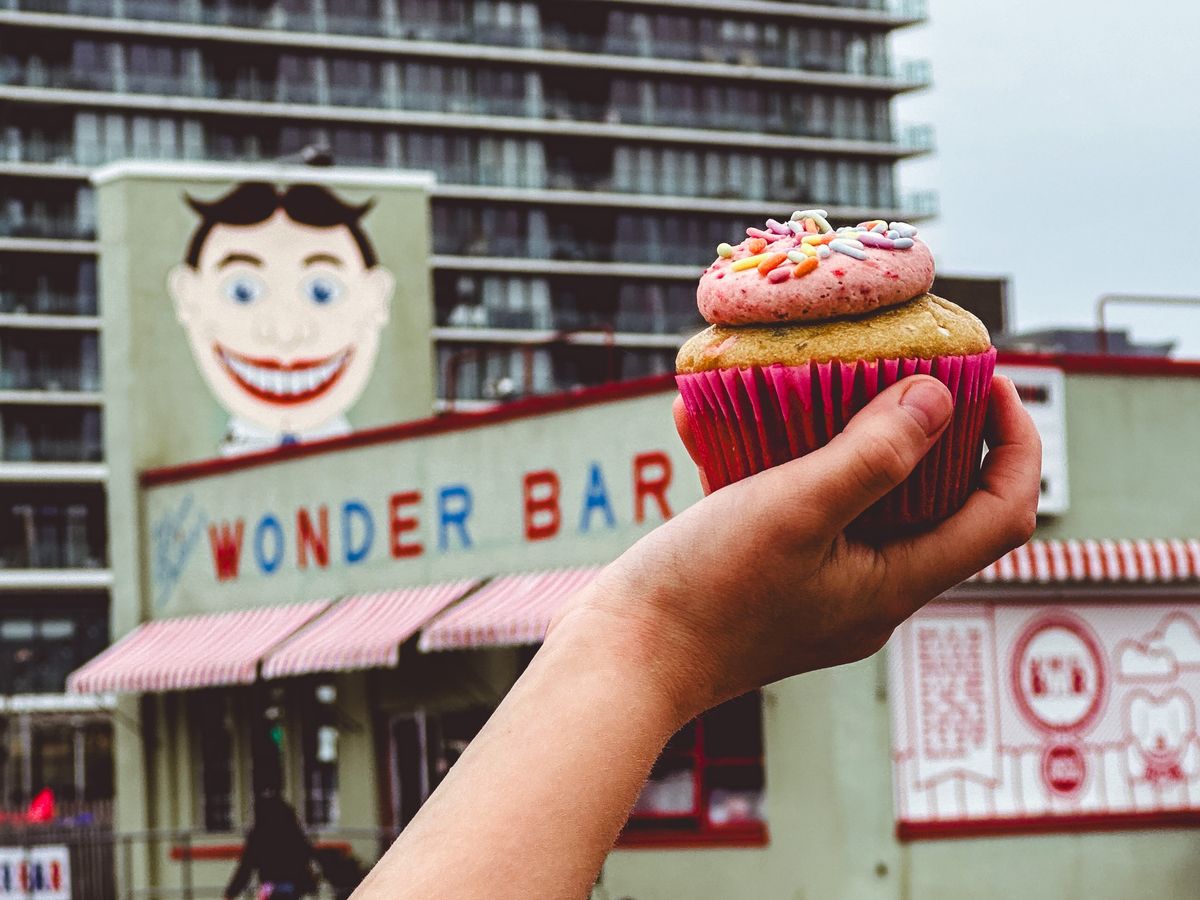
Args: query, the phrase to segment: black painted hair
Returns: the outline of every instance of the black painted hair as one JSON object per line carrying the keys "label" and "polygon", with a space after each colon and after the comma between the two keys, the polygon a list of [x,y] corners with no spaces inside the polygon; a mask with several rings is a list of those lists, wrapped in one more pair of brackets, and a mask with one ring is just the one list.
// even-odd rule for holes
{"label": "black painted hair", "polygon": [[201,220],[191,237],[185,259],[186,263],[194,269],[198,266],[202,248],[213,228],[219,225],[247,226],[264,222],[281,209],[295,223],[322,228],[344,226],[349,230],[361,253],[366,269],[378,264],[375,250],[360,224],[362,217],[372,208],[374,200],[356,206],[346,203],[325,187],[312,184],[296,184],[281,190],[267,182],[243,182],[222,197],[210,202],[186,196],[187,203]]}

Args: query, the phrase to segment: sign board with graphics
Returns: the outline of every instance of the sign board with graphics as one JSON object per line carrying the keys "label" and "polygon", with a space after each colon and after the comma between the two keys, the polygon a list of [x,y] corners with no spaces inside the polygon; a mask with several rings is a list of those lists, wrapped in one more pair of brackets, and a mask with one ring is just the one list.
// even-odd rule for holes
{"label": "sign board with graphics", "polygon": [[487,575],[609,562],[644,533],[701,497],[696,473],[675,432],[671,412],[675,389],[668,380],[613,389],[620,402],[579,403],[568,398],[550,400],[515,414],[510,411],[424,423],[339,440],[326,447],[280,453],[280,459],[246,467],[231,461],[152,477],[143,494],[143,579],[156,617],[324,598]]}
{"label": "sign board with graphics", "polygon": [[[124,385],[136,394],[132,420],[138,468],[266,449],[429,415],[433,401],[427,184],[425,175],[271,166],[246,167],[119,163],[97,172],[102,296],[106,338],[106,385]],[[120,402],[120,391],[109,390],[109,399]]]}
{"label": "sign board with graphics", "polygon": [[72,899],[70,856],[68,847],[64,845],[47,845],[31,847],[0,847],[0,900],[67,900]]}
{"label": "sign board with graphics", "polygon": [[1055,367],[1003,364],[997,367],[997,372],[1013,380],[1025,408],[1034,420],[1042,439],[1043,450],[1042,483],[1038,512],[1042,515],[1063,515],[1069,510],[1069,499],[1065,407],[1065,373]]}
{"label": "sign board with graphics", "polygon": [[935,603],[898,629],[889,647],[896,814],[903,835],[957,834],[970,829],[1018,830],[1087,822],[1136,825],[1200,814],[1200,735],[1195,714],[1200,703],[1200,604],[1085,604],[1056,606]]}
{"label": "sign board with graphics", "polygon": [[[99,283],[104,332],[105,446],[108,480],[110,553],[114,582],[129,591],[139,580],[137,472],[150,467],[272,449],[429,416],[434,401],[428,188],[432,180],[424,174],[269,165],[244,166],[128,162],[115,164],[95,172],[100,253]],[[113,634],[119,636],[151,613],[145,595],[113,606]]]}

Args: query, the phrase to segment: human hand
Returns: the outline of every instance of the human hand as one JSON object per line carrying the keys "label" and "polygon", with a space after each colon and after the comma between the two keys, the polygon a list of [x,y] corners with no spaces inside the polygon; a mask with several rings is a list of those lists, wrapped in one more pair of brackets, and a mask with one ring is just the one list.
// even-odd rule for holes
{"label": "human hand", "polygon": [[[1034,529],[1040,480],[1040,439],[1010,380],[995,378],[985,434],[989,448],[979,484],[961,511],[927,532],[876,545],[849,538],[844,530],[861,513],[905,479],[949,424],[953,404],[948,389],[929,376],[912,376],[882,392],[827,447],[719,490],[645,537],[610,566],[560,614],[550,631],[585,632],[611,642],[610,649],[662,690],[682,722],[722,700],[791,675],[859,660],[879,650],[899,624],[928,601],[1029,539]],[[678,429],[694,460],[697,454],[679,401],[674,412]]]}

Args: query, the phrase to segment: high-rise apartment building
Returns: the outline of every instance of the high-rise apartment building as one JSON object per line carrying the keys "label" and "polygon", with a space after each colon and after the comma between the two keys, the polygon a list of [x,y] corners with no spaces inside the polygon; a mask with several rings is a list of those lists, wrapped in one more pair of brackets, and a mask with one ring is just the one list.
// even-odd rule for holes
{"label": "high-rise apartment building", "polygon": [[[918,218],[931,212],[929,197],[901,197],[895,177],[896,162],[929,148],[928,129],[896,127],[891,101],[929,81],[925,66],[891,60],[888,33],[924,17],[918,0],[745,0],[736,4],[691,0],[0,0],[0,695],[61,691],[64,676],[106,643],[109,576],[106,569],[93,195],[87,180],[90,168],[120,158],[242,161],[284,158],[312,146],[327,148],[337,164],[432,170],[439,180],[433,194],[437,361],[442,402],[467,406],[670,370],[681,333],[697,325],[693,284],[717,243],[794,204],[826,206],[834,219]],[[112,789],[89,761],[107,749],[87,714],[3,717],[0,808],[23,803],[44,783],[82,802]]]}

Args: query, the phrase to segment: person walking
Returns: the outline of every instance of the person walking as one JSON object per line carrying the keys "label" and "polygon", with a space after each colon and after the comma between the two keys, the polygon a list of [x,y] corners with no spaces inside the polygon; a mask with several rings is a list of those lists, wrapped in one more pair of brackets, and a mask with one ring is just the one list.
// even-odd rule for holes
{"label": "person walking", "polygon": [[246,836],[241,858],[224,892],[225,900],[233,900],[245,890],[253,875],[257,874],[259,886],[258,900],[295,900],[317,892],[318,880],[314,870],[316,852],[300,825],[296,812],[290,805],[276,795],[265,794],[256,798],[253,823]]}

